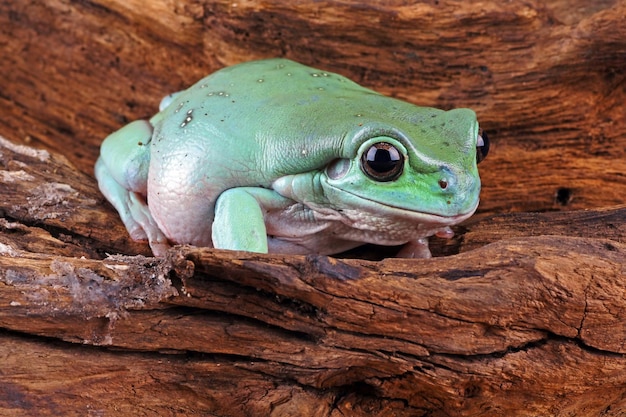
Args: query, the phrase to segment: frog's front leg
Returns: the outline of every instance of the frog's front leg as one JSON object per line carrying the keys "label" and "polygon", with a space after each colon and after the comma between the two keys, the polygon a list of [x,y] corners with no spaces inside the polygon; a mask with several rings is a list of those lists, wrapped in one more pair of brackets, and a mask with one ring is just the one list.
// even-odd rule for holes
{"label": "frog's front leg", "polygon": [[152,250],[156,256],[163,256],[169,247],[167,239],[155,222],[145,201],[148,171],[150,157],[149,146],[152,134],[152,126],[146,121],[140,120],[132,123],[109,135],[101,145],[101,155],[98,159],[95,166],[95,173],[99,187],[103,194],[118,212],[132,239],[137,240],[148,240]]}
{"label": "frog's front leg", "polygon": [[268,210],[289,205],[292,201],[280,195],[272,190],[253,187],[240,187],[224,191],[217,199],[215,209],[215,215],[212,227],[212,241],[215,248],[246,251],[262,253],[268,253],[268,241],[264,215],[264,210]]}

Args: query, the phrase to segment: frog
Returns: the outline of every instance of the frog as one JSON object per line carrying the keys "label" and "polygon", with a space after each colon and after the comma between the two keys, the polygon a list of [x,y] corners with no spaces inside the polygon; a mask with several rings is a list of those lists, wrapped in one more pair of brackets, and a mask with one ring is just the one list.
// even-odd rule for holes
{"label": "frog", "polygon": [[478,207],[481,185],[477,165],[486,156],[489,144],[478,123],[475,111],[468,108],[443,109],[423,107],[371,90],[339,74],[310,67],[285,58],[272,58],[240,63],[219,69],[182,91],[164,97],[156,114],[147,120],[135,120],[104,138],[95,166],[95,175],[102,194],[115,207],[132,240],[148,242],[154,256],[164,256],[173,245],[189,245],[227,250],[294,255],[336,255],[366,244],[400,247],[395,257],[429,258],[428,238],[434,235],[448,239],[454,235],[451,227],[469,218]]}

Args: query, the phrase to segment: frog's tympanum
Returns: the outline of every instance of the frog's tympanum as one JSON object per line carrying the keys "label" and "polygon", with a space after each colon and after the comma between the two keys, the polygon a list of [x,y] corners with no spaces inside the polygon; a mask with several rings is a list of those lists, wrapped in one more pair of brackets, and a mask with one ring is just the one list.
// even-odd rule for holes
{"label": "frog's tympanum", "polygon": [[403,246],[398,255],[405,257],[429,257],[427,236],[451,237],[451,227],[473,214],[479,202],[480,182],[476,164],[486,155],[488,144],[480,134],[475,114],[471,109],[442,110],[418,106],[374,92],[336,74],[311,68],[285,59],[270,59],[239,64],[217,71],[183,91],[168,96],[161,102],[160,111],[148,121],[136,120],[105,138],[95,170],[101,191],[116,209],[133,239],[148,240],[155,255],[163,255],[170,244],[188,244],[224,249],[291,254],[335,254],[366,243]]}

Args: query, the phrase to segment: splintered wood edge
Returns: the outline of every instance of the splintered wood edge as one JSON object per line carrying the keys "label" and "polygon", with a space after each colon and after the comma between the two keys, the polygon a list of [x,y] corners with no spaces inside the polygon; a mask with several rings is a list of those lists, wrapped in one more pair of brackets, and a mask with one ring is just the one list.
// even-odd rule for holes
{"label": "splintered wood edge", "polygon": [[[620,329],[620,317],[611,312],[623,310],[624,272],[624,245],[610,240],[556,237],[549,236],[501,241],[461,255],[425,260],[390,259],[380,262],[347,259],[341,260],[323,256],[275,256],[181,247],[173,249],[167,258],[158,258],[114,256],[103,261],[38,255],[14,251],[1,257],[3,327],[21,330],[16,319],[28,317],[37,334],[35,317],[50,319],[70,316],[80,320],[103,318],[123,321],[138,310],[157,310],[176,305],[223,313],[264,323],[283,330],[305,334],[317,343],[368,333],[373,343],[408,345],[413,354],[427,354],[431,351],[452,354],[491,354],[535,342],[549,334],[576,339],[594,348],[624,354],[623,340],[626,336]],[[69,325],[58,337],[73,339],[81,335],[70,335],[73,325]],[[441,332],[457,333],[455,340],[441,341]],[[184,349],[203,351],[206,347],[200,342]],[[148,348],[175,348],[156,345]]]}

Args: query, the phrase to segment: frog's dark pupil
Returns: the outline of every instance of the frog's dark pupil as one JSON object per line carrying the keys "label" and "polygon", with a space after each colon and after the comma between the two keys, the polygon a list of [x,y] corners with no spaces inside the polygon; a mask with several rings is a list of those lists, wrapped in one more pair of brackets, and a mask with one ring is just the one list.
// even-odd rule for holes
{"label": "frog's dark pupil", "polygon": [[381,173],[385,173],[392,170],[398,163],[400,158],[398,153],[395,148],[387,149],[381,148],[371,147],[367,154],[367,161],[370,168],[376,172]]}
{"label": "frog's dark pupil", "polygon": [[478,164],[485,159],[489,151],[490,146],[490,142],[488,138],[487,133],[480,128],[479,135],[479,142],[477,145],[476,156],[476,160]]}
{"label": "frog's dark pupil", "polygon": [[402,167],[403,158],[402,154],[391,144],[384,142],[380,142],[371,146],[363,156],[363,169],[368,176],[378,181],[391,181],[397,179],[402,172],[403,166]]}

